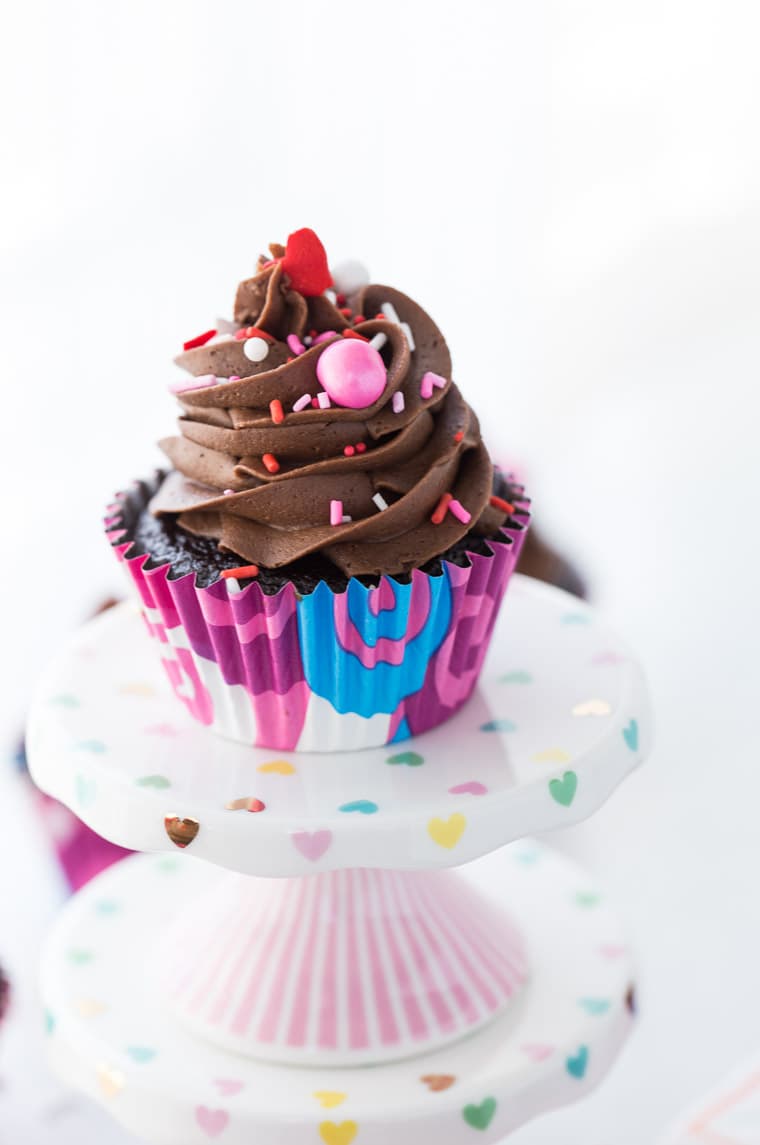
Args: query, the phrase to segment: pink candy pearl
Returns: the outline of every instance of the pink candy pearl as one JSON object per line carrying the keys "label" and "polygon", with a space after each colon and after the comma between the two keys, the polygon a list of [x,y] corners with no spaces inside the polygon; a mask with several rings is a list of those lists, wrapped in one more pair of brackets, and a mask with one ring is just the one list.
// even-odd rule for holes
{"label": "pink candy pearl", "polygon": [[357,409],[368,407],[375,403],[384,391],[387,382],[386,369],[380,353],[367,343],[359,339],[346,338],[327,347],[320,356],[316,368],[317,376],[325,391],[336,405]]}

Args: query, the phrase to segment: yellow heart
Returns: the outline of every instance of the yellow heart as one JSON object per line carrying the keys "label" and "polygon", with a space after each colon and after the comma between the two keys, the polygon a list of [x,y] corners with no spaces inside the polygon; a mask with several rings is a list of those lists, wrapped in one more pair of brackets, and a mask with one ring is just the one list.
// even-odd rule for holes
{"label": "yellow heart", "polygon": [[323,1108],[333,1108],[343,1103],[348,1096],[344,1093],[329,1091],[316,1091],[313,1095],[319,1102]]}
{"label": "yellow heart", "polygon": [[97,1075],[100,1088],[104,1095],[109,1098],[116,1096],[124,1088],[125,1080],[124,1076],[120,1071],[112,1069],[102,1064],[97,1067]]}
{"label": "yellow heart", "polygon": [[444,848],[451,849],[458,843],[466,827],[466,817],[459,813],[454,813],[446,820],[434,818],[428,822],[428,832],[435,843]]}
{"label": "yellow heart", "polygon": [[320,1135],[325,1145],[351,1145],[357,1135],[358,1129],[357,1123],[353,1121],[345,1121],[339,1124],[328,1122],[322,1122],[319,1127],[320,1131]]}
{"label": "yellow heart", "polygon": [[132,682],[121,685],[119,690],[121,694],[138,696],[143,697],[152,697],[155,693],[155,689],[149,684],[141,682]]}
{"label": "yellow heart", "polygon": [[568,753],[561,749],[554,747],[537,753],[532,756],[533,762],[540,763],[565,763],[570,761],[571,757]]}
{"label": "yellow heart", "polygon": [[81,998],[75,1003],[77,1011],[82,1017],[87,1018],[96,1016],[102,1013],[106,1010],[106,1005],[94,999],[86,998]]}
{"label": "yellow heart", "polygon": [[593,698],[577,704],[572,709],[573,716],[602,716],[610,714],[612,710],[611,706],[607,701],[597,698]]}
{"label": "yellow heart", "polygon": [[295,766],[284,760],[278,760],[260,765],[257,769],[259,773],[268,774],[293,775],[296,771]]}

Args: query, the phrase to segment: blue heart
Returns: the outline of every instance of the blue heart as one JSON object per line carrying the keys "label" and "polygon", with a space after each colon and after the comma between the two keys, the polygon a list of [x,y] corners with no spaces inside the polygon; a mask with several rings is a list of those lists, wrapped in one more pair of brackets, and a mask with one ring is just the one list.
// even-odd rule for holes
{"label": "blue heart", "polygon": [[524,670],[515,670],[502,675],[499,679],[499,683],[512,684],[528,684],[532,683],[532,677],[530,673]]}
{"label": "blue heart", "polygon": [[480,725],[480,730],[484,732],[514,732],[518,729],[512,720],[503,719],[494,719]]}
{"label": "blue heart", "polygon": [[95,739],[90,739],[77,742],[73,746],[73,750],[87,751],[96,754],[101,754],[106,751],[106,747],[103,742]]}
{"label": "blue heart", "polygon": [[44,1018],[45,1031],[47,1035],[51,1035],[54,1032],[56,1023],[54,1015],[49,1011],[45,1011]]}
{"label": "blue heart", "polygon": [[156,1051],[148,1047],[138,1046],[128,1046],[126,1052],[137,1064],[145,1064],[151,1061],[156,1055]]}
{"label": "blue heart", "polygon": [[636,719],[631,719],[628,725],[622,731],[623,737],[627,746],[631,751],[636,752],[638,748],[639,739],[638,734],[638,724]]}
{"label": "blue heart", "polygon": [[75,784],[76,799],[80,806],[85,807],[92,804],[95,800],[97,793],[97,786],[94,780],[88,779],[81,775],[76,775]]}
{"label": "blue heart", "polygon": [[610,1008],[611,1003],[608,999],[596,998],[580,998],[578,1004],[590,1015],[595,1016],[599,1016],[607,1012]]}
{"label": "blue heart", "polygon": [[70,709],[74,709],[80,706],[79,700],[73,695],[64,693],[50,697],[48,702],[52,705],[58,705]]}
{"label": "blue heart", "polygon": [[368,800],[357,800],[352,802],[346,803],[339,807],[339,811],[346,813],[357,812],[366,815],[377,813],[379,809],[377,804]]}
{"label": "blue heart", "polygon": [[102,916],[110,916],[118,912],[120,908],[119,903],[113,900],[104,899],[95,904],[95,909],[96,913]]}
{"label": "blue heart", "polygon": [[561,622],[564,624],[586,624],[590,623],[590,617],[588,614],[580,613],[569,613],[561,616]]}
{"label": "blue heart", "polygon": [[587,1046],[581,1046],[575,1055],[567,1058],[565,1063],[568,1074],[573,1077],[580,1080],[584,1077],[588,1066],[589,1052]]}

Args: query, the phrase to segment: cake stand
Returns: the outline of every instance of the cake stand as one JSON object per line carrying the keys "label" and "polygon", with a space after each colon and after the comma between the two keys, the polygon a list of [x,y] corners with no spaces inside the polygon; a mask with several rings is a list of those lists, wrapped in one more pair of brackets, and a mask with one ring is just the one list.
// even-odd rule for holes
{"label": "cake stand", "polygon": [[586,1093],[606,1072],[632,1026],[633,974],[629,945],[602,897],[576,865],[523,836],[576,822],[596,810],[648,751],[650,718],[642,675],[629,652],[588,607],[564,593],[517,576],[511,586],[477,693],[447,724],[410,741],[359,752],[287,755],[225,741],[191,721],[170,693],[135,606],[124,605],[90,623],[45,675],[33,709],[28,736],[30,766],[36,782],[107,839],[148,854],[131,857],[98,877],[66,907],[48,942],[42,965],[51,1058],[60,1074],[101,1102],[136,1136],[159,1145],[264,1141],[269,1145],[417,1145],[421,1137],[445,1144],[500,1141],[527,1119]]}

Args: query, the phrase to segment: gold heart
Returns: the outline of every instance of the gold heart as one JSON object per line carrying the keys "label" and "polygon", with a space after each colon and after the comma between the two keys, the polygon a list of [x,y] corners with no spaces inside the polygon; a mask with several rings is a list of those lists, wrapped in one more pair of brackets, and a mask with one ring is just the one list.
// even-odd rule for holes
{"label": "gold heart", "polygon": [[444,848],[451,849],[458,843],[466,827],[466,817],[459,813],[453,813],[446,821],[435,817],[428,822],[428,832],[435,843]]}
{"label": "gold heart", "polygon": [[155,690],[150,684],[139,682],[132,682],[122,685],[119,689],[119,693],[127,695],[133,695],[143,697],[151,697],[155,694]]}
{"label": "gold heart", "polygon": [[333,1108],[338,1106],[346,1100],[347,1096],[345,1093],[330,1091],[317,1091],[312,1094],[319,1102],[323,1108]]}
{"label": "gold heart", "polygon": [[195,819],[190,817],[182,818],[175,814],[167,814],[164,819],[165,830],[171,841],[179,848],[186,848],[196,837],[200,828],[199,822]]}
{"label": "gold heart", "polygon": [[278,760],[260,765],[257,769],[258,773],[269,774],[290,775],[296,773],[296,768],[291,764],[284,760]]}
{"label": "gold heart", "polygon": [[602,716],[610,714],[612,707],[607,701],[597,698],[593,698],[577,704],[571,709],[574,716]]}
{"label": "gold heart", "polygon": [[451,1087],[455,1083],[456,1079],[453,1075],[426,1075],[421,1078],[422,1082],[428,1086],[431,1091],[436,1092],[441,1092]]}
{"label": "gold heart", "polygon": [[358,1129],[357,1123],[353,1121],[345,1121],[338,1124],[330,1122],[322,1122],[319,1127],[321,1137],[325,1145],[351,1145],[357,1135]]}
{"label": "gold heart", "polygon": [[568,753],[561,749],[555,747],[536,753],[531,757],[534,763],[565,763],[570,761],[572,757]]}
{"label": "gold heart", "polygon": [[262,801],[255,797],[240,797],[229,802],[225,805],[225,809],[230,810],[246,810],[250,812],[255,813],[265,810],[265,805]]}
{"label": "gold heart", "polygon": [[122,1072],[101,1064],[97,1068],[97,1076],[101,1091],[108,1098],[115,1097],[124,1088],[125,1082],[125,1078]]}
{"label": "gold heart", "polygon": [[75,1004],[77,1010],[81,1017],[87,1018],[96,1016],[102,1013],[107,1009],[106,1005],[94,999],[86,998],[80,998]]}

